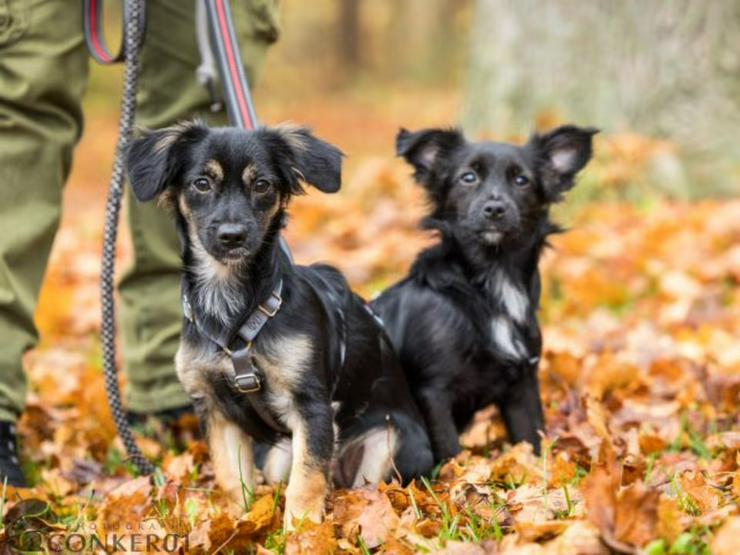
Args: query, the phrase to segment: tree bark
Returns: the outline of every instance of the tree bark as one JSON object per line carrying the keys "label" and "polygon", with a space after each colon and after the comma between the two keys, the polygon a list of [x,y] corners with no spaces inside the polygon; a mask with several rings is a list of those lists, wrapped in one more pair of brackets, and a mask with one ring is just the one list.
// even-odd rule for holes
{"label": "tree bark", "polygon": [[608,131],[630,130],[675,141],[689,160],[710,163],[713,176],[731,175],[740,165],[740,150],[735,147],[740,121],[740,1],[663,0],[651,2],[640,0],[556,0],[476,0],[463,124],[471,133],[528,134],[540,118],[594,125]]}

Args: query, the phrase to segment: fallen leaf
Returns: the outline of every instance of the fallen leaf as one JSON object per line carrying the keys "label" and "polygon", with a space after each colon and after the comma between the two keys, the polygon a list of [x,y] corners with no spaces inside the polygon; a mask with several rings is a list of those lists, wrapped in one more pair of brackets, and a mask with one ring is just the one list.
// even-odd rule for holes
{"label": "fallen leaf", "polygon": [[335,553],[337,549],[337,541],[334,536],[333,522],[327,520],[321,524],[317,524],[310,521],[306,521],[299,531],[288,535],[285,546],[285,555],[302,555],[306,554],[317,555],[329,555]]}
{"label": "fallen leaf", "polygon": [[367,547],[372,549],[382,544],[387,536],[395,531],[399,523],[399,518],[396,514],[387,496],[371,487],[366,487],[361,489],[340,492],[334,500],[333,516],[335,521],[341,528],[343,536],[350,538],[361,537]]}
{"label": "fallen leaf", "polygon": [[713,555],[737,555],[740,551],[740,516],[734,516],[730,518],[717,530],[711,543],[711,548]]}

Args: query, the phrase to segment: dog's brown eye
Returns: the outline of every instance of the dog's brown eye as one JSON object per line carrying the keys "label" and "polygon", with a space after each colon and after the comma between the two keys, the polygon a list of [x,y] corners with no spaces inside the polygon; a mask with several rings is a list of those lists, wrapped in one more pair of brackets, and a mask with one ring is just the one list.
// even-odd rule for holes
{"label": "dog's brown eye", "polygon": [[264,179],[258,179],[253,186],[253,190],[257,193],[264,193],[268,191],[270,187],[270,182]]}
{"label": "dog's brown eye", "polygon": [[198,191],[202,193],[208,193],[212,188],[210,180],[207,178],[196,178],[192,183],[193,187]]}
{"label": "dog's brown eye", "polygon": [[529,184],[530,180],[524,175],[520,174],[521,175],[517,175],[514,179],[514,183],[518,186],[523,187]]}
{"label": "dog's brown eye", "polygon": [[464,183],[468,184],[472,184],[477,183],[478,179],[477,175],[473,172],[466,172],[460,176],[460,180]]}

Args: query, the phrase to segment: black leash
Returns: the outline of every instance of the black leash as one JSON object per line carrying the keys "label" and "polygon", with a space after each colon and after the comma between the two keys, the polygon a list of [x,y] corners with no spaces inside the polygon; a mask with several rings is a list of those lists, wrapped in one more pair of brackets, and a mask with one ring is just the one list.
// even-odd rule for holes
{"label": "black leash", "polygon": [[[152,474],[156,469],[138,448],[122,404],[116,365],[116,329],[114,288],[116,242],[122,197],[124,172],[123,157],[131,136],[134,122],[139,69],[139,50],[143,43],[145,24],[145,0],[123,0],[123,38],[121,52],[113,55],[108,49],[102,30],[102,0],[84,0],[83,24],[86,43],[93,58],[100,63],[107,64],[125,61],[124,86],[119,123],[119,137],[107,201],[101,276],[101,302],[102,312],[101,335],[106,392],[117,430],[131,461],[142,474]],[[234,29],[229,2],[225,0],[198,0],[198,14],[207,14],[210,39],[216,46],[218,67],[225,94],[227,112],[232,125],[252,130],[258,125],[255,111]],[[251,343],[247,342],[246,347],[232,352],[239,353],[234,364],[247,371],[239,371],[234,375],[246,395],[260,391],[253,388],[260,379],[258,372],[251,376],[249,369],[254,367],[250,353]],[[215,86],[213,78],[199,71],[199,78],[209,90],[215,105]],[[259,412],[263,407],[258,399],[255,411],[269,424],[270,413],[264,406],[265,415]],[[280,236],[280,245],[288,260],[292,262],[291,250]],[[209,40],[202,41],[196,32],[202,53]],[[275,430],[281,427],[273,420]],[[197,28],[204,27],[201,20]]]}

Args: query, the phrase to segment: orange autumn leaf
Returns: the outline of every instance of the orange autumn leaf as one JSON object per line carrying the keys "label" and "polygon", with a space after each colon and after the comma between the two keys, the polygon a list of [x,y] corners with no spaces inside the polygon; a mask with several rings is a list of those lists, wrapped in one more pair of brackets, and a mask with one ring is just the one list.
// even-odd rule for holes
{"label": "orange autumn leaf", "polygon": [[334,554],[337,550],[337,541],[334,535],[333,524],[330,520],[320,524],[316,524],[309,521],[303,524],[299,530],[289,535],[286,541],[285,550],[285,555],[302,555],[306,554],[321,555],[329,555]]}
{"label": "orange autumn leaf", "polygon": [[384,542],[386,537],[395,531],[399,524],[399,518],[396,514],[387,496],[374,489],[365,488],[357,490],[341,492],[334,501],[334,508],[333,515],[337,525],[341,527],[344,536],[350,538],[360,537],[368,548],[374,548]]}

